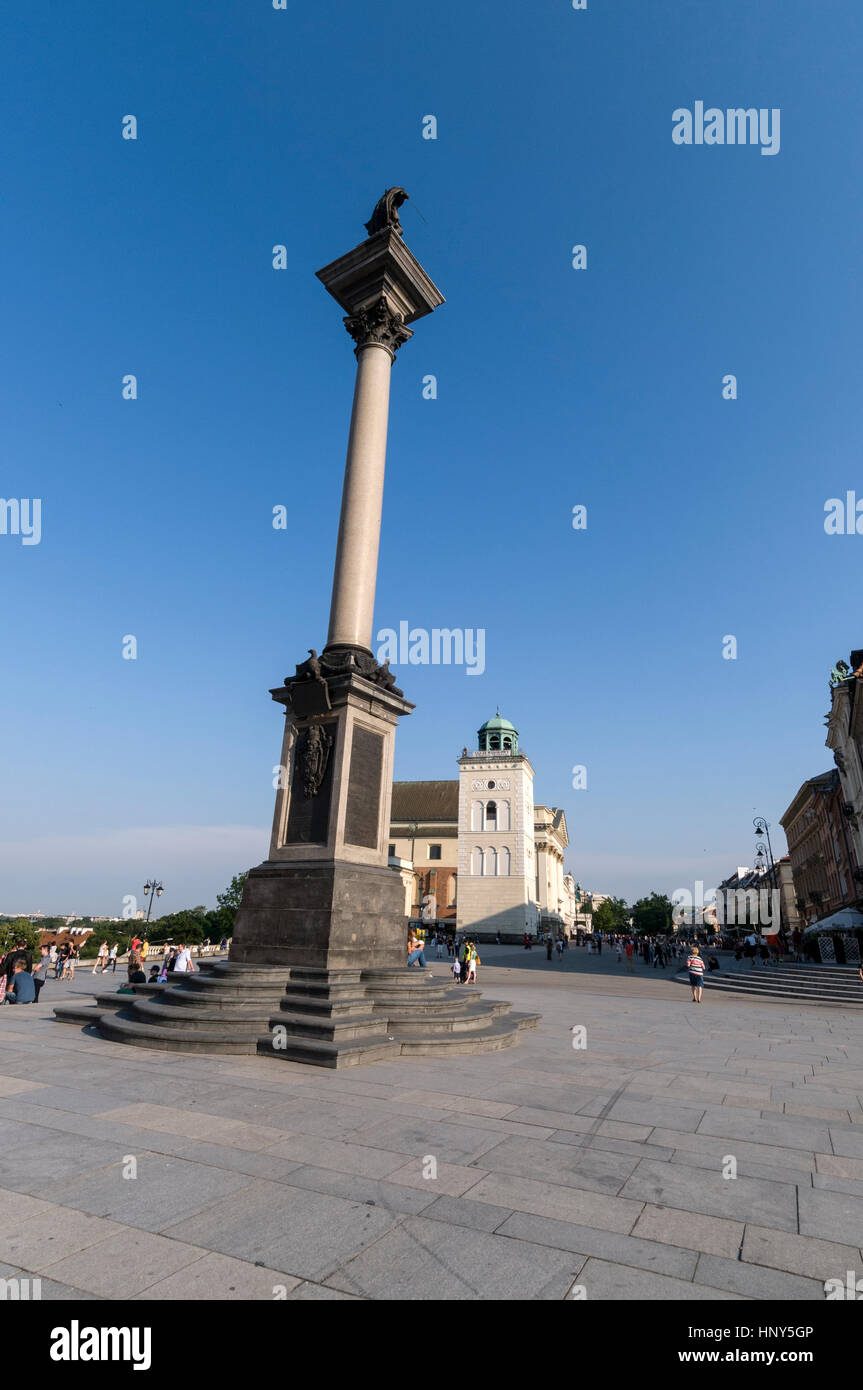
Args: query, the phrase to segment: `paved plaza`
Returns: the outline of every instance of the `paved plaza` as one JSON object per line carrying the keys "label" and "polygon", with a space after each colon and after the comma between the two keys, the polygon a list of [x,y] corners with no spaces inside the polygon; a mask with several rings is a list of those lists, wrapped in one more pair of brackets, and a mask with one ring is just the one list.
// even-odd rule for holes
{"label": "paved plaza", "polygon": [[[863,1015],[840,1008],[771,1004],[706,991],[699,1007],[684,984],[642,966],[629,978],[615,960],[571,949],[561,967],[539,951],[485,946],[479,984],[488,995],[543,1018],[514,1048],[490,1055],[402,1059],[333,1072],[269,1058],[183,1055],[118,1045],[53,1019],[52,1005],[115,983],[81,971],[72,986],[48,982],[40,1006],[0,1009],[0,1274],[40,1276],[43,1299],[367,1299],[824,1300],[824,1281],[863,1271]],[[586,1028],[586,1048],[573,1048],[572,1028]]]}

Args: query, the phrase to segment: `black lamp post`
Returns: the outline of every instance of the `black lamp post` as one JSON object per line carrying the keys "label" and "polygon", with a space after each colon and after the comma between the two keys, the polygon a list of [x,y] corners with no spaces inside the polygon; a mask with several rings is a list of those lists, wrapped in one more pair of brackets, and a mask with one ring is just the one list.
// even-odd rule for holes
{"label": "black lamp post", "polygon": [[[767,870],[771,887],[780,888],[769,833],[769,825],[763,817],[755,817],[753,822],[758,843],[756,854],[756,865],[763,866],[765,855],[765,838],[766,846]],[[782,928],[782,904],[780,891],[779,908],[779,928]]]}
{"label": "black lamp post", "polygon": [[149,901],[147,914],[145,925],[149,923],[152,906],[154,897],[161,897],[163,891],[163,885],[154,878],[152,881],[148,880],[144,887],[145,896],[149,896]]}

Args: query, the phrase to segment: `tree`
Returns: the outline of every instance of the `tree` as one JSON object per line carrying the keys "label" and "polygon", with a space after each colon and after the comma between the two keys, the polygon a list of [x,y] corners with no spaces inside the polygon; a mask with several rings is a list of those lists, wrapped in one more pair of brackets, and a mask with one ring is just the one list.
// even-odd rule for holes
{"label": "tree", "polygon": [[628,930],[629,908],[623,899],[615,897],[605,899],[593,908],[592,922],[594,932],[613,933]]}
{"label": "tree", "polygon": [[672,931],[672,903],[666,895],[654,892],[648,897],[639,899],[634,905],[632,910],[635,931],[651,935],[662,935]]}
{"label": "tree", "polygon": [[187,909],[174,913],[165,915],[150,923],[145,934],[152,943],[162,943],[169,939],[175,943],[192,944],[199,944],[207,934],[206,927],[206,915],[203,919],[196,911]]}
{"label": "tree", "polygon": [[244,885],[249,871],[246,871],[233,877],[229,886],[223,893],[217,895],[217,903],[219,908],[227,909],[235,914],[240,905]]}
{"label": "tree", "polygon": [[0,922],[0,954],[5,954],[23,942],[34,958],[38,958],[42,934],[42,926],[33,924],[27,917],[19,917],[14,919],[5,919]]}

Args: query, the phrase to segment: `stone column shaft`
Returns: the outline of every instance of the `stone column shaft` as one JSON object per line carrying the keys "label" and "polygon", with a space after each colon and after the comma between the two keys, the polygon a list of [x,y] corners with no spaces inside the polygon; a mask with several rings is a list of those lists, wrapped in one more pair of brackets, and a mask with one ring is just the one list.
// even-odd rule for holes
{"label": "stone column shaft", "polygon": [[390,382],[393,354],[385,345],[371,342],[357,348],[358,359],[342,499],[327,646],[358,646],[371,650],[372,632],[385,469]]}

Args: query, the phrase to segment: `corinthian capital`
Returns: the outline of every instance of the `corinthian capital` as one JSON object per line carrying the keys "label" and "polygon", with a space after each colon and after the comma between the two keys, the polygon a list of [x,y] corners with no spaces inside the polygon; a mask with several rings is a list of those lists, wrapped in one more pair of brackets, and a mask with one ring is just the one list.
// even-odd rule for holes
{"label": "corinthian capital", "polygon": [[382,295],[374,304],[354,314],[346,316],[344,320],[346,329],[356,342],[358,350],[370,344],[378,344],[388,349],[394,357],[397,350],[413,335],[413,331],[405,326],[403,316],[392,309],[388,303],[386,296]]}

